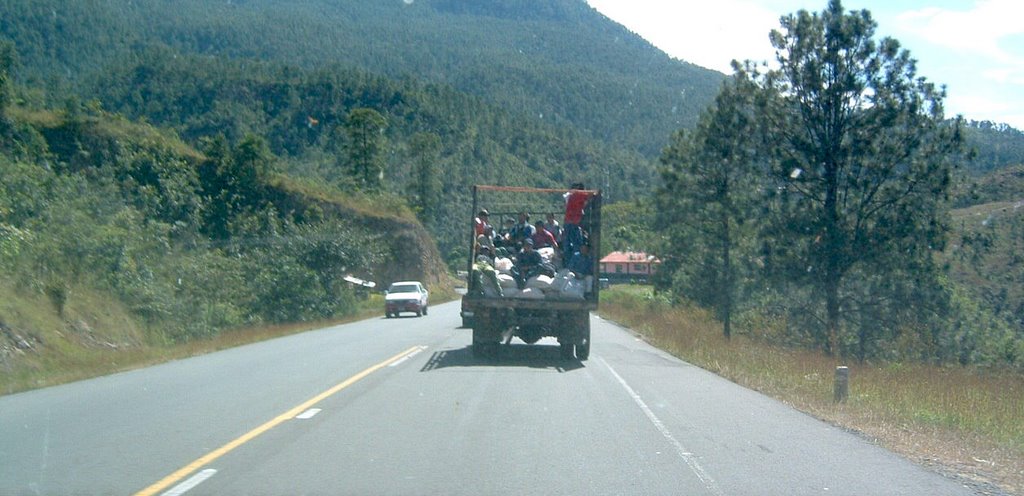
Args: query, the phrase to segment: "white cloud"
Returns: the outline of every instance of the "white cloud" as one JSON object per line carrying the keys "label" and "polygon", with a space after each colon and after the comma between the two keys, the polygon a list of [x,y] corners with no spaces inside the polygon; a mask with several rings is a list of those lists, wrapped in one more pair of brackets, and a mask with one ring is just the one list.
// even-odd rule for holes
{"label": "white cloud", "polygon": [[1005,103],[997,99],[987,95],[976,94],[972,95],[966,94],[951,94],[947,99],[946,103],[948,107],[964,109],[970,109],[973,114],[986,115],[992,115],[1001,114],[1008,109]]}
{"label": "white cloud", "polygon": [[1018,99],[1000,98],[1000,96],[982,92],[974,93],[950,93],[946,101],[947,116],[951,117],[959,113],[969,120],[987,120],[999,123],[1005,123],[1024,131],[1024,103]]}
{"label": "white cloud", "polygon": [[1021,47],[1007,48],[1004,40],[1015,35],[1024,34],[1024,24],[1020,23],[1024,15],[1024,3],[1017,0],[977,0],[970,10],[951,10],[932,7],[906,12],[896,17],[902,28],[934,44],[954,50],[966,55],[973,55],[991,58],[1004,63],[1024,65],[1024,54],[1013,52]]}
{"label": "white cloud", "polygon": [[[919,61],[919,74],[948,87],[947,114],[964,114],[967,118],[1007,123],[1024,130],[1024,21],[1024,0],[964,0],[941,2],[958,5],[959,9],[919,6],[926,3],[920,0],[846,0],[846,9],[868,8],[879,22],[878,36],[895,36]],[[802,8],[817,12],[825,8],[826,0],[724,0],[702,1],[665,0],[587,0],[590,5],[643,37],[673,57],[715,70],[731,74],[730,60],[774,60],[774,52],[768,40],[768,32],[779,27],[779,17]]]}
{"label": "white cloud", "polygon": [[770,60],[775,56],[768,38],[770,30],[778,27],[779,15],[749,0],[720,0],[708,2],[687,2],[656,0],[587,0],[590,5],[640,35],[672,56],[705,67],[731,74],[730,64],[733,59]]}
{"label": "white cloud", "polygon": [[1001,84],[1006,84],[1024,86],[1024,67],[1019,67],[1015,68],[1002,68],[990,69],[982,72],[983,77],[996,83]]}
{"label": "white cloud", "polygon": [[968,4],[963,11],[931,7],[906,12],[894,17],[899,29],[947,52],[932,60],[936,67],[947,66],[944,78],[950,85],[946,108],[952,113],[961,113],[969,118],[984,119],[1008,123],[1018,128],[1024,126],[1024,31],[1024,3],[1017,0],[977,0]]}

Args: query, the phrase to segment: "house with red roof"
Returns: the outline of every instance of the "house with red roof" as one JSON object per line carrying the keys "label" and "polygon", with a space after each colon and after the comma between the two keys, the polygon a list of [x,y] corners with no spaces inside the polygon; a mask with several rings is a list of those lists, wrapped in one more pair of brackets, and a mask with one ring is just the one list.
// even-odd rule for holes
{"label": "house with red roof", "polygon": [[610,281],[624,282],[629,281],[641,281],[646,282],[656,271],[661,261],[655,257],[644,252],[625,252],[615,251],[602,258],[599,262],[599,268],[602,278],[606,278]]}

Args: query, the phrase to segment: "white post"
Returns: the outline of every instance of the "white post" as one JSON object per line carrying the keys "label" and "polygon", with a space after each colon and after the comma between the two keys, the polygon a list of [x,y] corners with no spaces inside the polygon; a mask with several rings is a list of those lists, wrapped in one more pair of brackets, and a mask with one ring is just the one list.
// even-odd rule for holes
{"label": "white post", "polygon": [[849,393],[849,370],[847,366],[837,366],[835,370],[834,391],[834,403],[844,403],[847,401]]}

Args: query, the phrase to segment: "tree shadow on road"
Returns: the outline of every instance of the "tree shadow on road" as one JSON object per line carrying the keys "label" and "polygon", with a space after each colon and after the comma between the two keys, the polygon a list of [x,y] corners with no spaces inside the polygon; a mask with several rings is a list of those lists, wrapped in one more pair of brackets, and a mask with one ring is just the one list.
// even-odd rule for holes
{"label": "tree shadow on road", "polygon": [[500,345],[497,357],[478,357],[474,355],[470,346],[461,349],[441,350],[435,352],[421,369],[422,373],[450,367],[524,367],[542,369],[553,369],[560,373],[568,372],[584,368],[583,362],[575,359],[565,359],[561,357],[559,346],[545,345],[510,344]]}

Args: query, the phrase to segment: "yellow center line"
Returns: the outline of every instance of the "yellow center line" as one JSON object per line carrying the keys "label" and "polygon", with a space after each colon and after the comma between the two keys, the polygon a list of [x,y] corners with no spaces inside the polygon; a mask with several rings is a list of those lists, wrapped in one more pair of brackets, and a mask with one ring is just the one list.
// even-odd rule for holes
{"label": "yellow center line", "polygon": [[384,361],[370,367],[293,408],[220,447],[199,458],[150,486],[135,494],[135,496],[151,496],[163,490],[204,466],[280,424],[294,417],[319,402],[388,365],[421,348],[420,346],[415,346]]}

